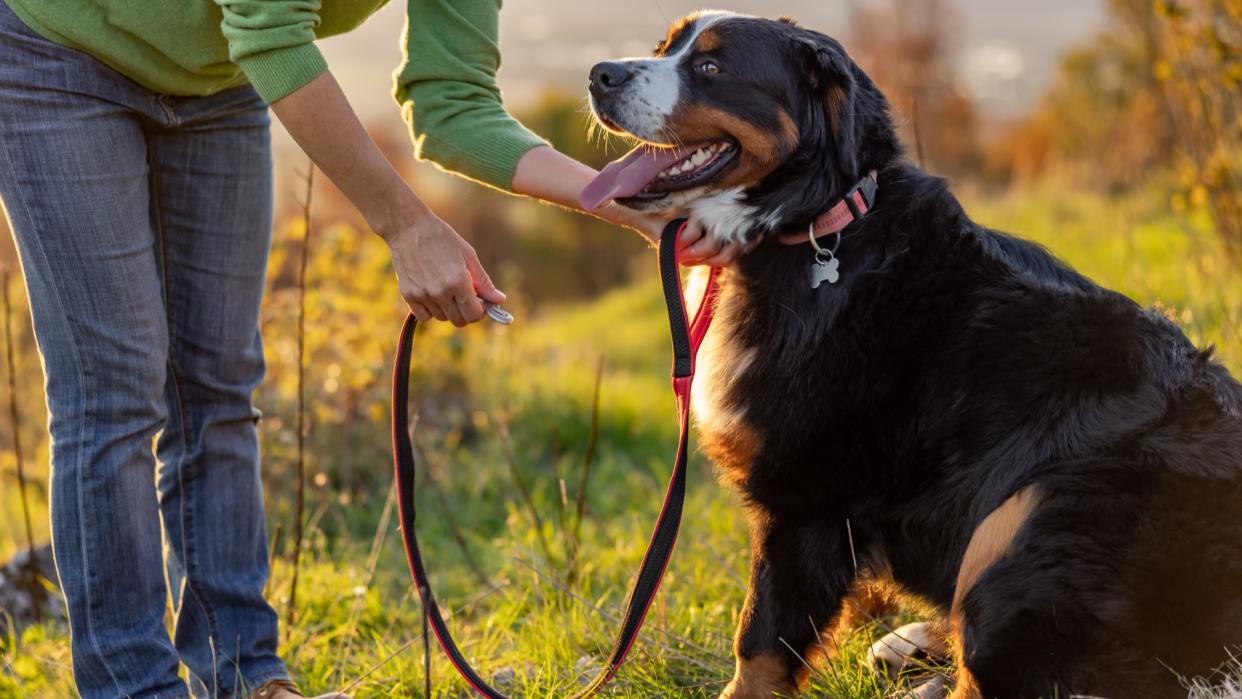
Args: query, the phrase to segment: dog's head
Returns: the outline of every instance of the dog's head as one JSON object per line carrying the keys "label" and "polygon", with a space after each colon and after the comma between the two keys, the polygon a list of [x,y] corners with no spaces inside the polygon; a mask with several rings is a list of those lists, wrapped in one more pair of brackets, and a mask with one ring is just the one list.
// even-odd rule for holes
{"label": "dog's head", "polygon": [[696,210],[718,240],[748,242],[768,233],[804,225],[842,196],[866,171],[881,167],[900,153],[884,98],[834,38],[799,27],[789,19],[771,20],[723,12],[701,12],[677,21],[651,57],[602,62],[590,71],[591,110],[606,129],[636,137],[647,144],[608,166],[582,193],[582,205],[591,210],[607,199],[641,211]]}

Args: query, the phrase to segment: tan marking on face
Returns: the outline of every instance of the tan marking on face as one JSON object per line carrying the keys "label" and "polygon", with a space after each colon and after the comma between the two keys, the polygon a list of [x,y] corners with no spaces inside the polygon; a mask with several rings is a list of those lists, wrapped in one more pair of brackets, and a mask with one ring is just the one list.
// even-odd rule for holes
{"label": "tan marking on face", "polygon": [[711,183],[710,187],[714,190],[753,186],[773,171],[795,147],[800,135],[799,129],[786,111],[781,109],[777,112],[781,127],[775,131],[766,130],[722,109],[708,105],[691,103],[677,108],[667,121],[667,129],[679,142],[688,144],[715,141],[727,136],[737,141],[741,149],[738,162],[731,165],[723,177]]}
{"label": "tan marking on face", "polygon": [[847,108],[849,107],[844,87],[839,85],[833,85],[827,92],[826,100],[828,106],[827,113],[833,134],[839,135],[843,127],[843,120],[842,116]]}
{"label": "tan marking on face", "polygon": [[720,695],[721,699],[775,699],[780,696],[788,696],[797,692],[797,685],[794,676],[780,659],[770,655],[760,655],[750,659],[737,658],[734,678]]}
{"label": "tan marking on face", "polygon": [[951,612],[955,626],[961,627],[961,603],[965,596],[987,569],[1008,552],[1015,536],[1029,518],[1039,501],[1038,489],[1034,486],[1028,486],[1009,498],[983,520],[975,530],[965,552],[959,570]]}
{"label": "tan marking on face", "polygon": [[709,28],[700,33],[696,39],[694,48],[698,52],[711,52],[717,50],[721,44],[721,37],[717,32]]}
{"label": "tan marking on face", "polygon": [[662,56],[667,54],[667,50],[676,41],[680,34],[684,31],[698,19],[698,14],[690,14],[679,19],[671,25],[665,39],[660,43],[655,52],[655,56]]}

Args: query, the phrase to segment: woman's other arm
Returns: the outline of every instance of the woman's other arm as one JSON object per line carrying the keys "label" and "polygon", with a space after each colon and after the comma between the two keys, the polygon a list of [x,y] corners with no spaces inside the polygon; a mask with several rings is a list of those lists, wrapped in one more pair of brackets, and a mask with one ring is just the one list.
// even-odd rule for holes
{"label": "woman's other arm", "polygon": [[481,319],[484,311],[477,297],[499,304],[506,299],[493,285],[471,246],[432,212],[406,184],[368,136],[331,73],[327,71],[270,106],[300,146],[361,212],[371,227],[389,244],[402,295],[420,320],[436,317],[459,326]]}
{"label": "woman's other arm", "polygon": [[499,304],[505,297],[493,286],[472,248],[438,217],[404,183],[365,132],[315,44],[318,0],[216,0],[223,13],[221,29],[228,42],[230,55],[297,142],[323,172],[348,196],[374,230],[389,244],[403,297],[420,320],[436,317],[460,325],[480,319],[484,311],[475,295]]}
{"label": "woman's other arm", "polygon": [[[404,43],[405,59],[395,78],[395,95],[410,128],[417,155],[451,171],[502,190],[524,195],[579,211],[578,194],[597,174],[595,170],[559,152],[528,130],[505,110],[496,78],[501,62],[498,18],[499,0],[407,0],[407,29]],[[724,264],[742,251],[736,245],[719,249],[693,219],[682,236],[685,262]],[[644,215],[610,202],[590,214],[638,231],[654,243],[664,224],[663,218]]]}

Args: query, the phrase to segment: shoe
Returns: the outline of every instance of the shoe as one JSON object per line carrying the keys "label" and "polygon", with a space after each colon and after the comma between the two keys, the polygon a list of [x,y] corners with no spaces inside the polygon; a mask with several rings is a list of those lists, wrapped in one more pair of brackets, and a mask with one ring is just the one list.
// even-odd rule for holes
{"label": "shoe", "polygon": [[[290,680],[277,679],[266,682],[251,694],[250,699],[307,699]],[[310,699],[350,699],[349,695],[337,692],[326,693]]]}

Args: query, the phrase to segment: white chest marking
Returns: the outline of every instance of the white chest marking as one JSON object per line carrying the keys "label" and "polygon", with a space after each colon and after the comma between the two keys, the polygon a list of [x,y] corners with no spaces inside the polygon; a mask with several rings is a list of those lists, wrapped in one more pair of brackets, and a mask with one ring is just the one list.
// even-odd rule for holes
{"label": "white chest marking", "polygon": [[757,348],[752,348],[738,351],[728,345],[728,327],[717,321],[707,334],[697,360],[695,384],[692,393],[692,410],[697,424],[702,431],[710,433],[728,432],[739,428],[746,414],[746,406],[733,398],[733,386],[744,375],[757,356]]}
{"label": "white chest marking", "polygon": [[758,208],[741,202],[743,189],[739,187],[711,194],[696,200],[689,206],[703,224],[705,229],[718,241],[725,243],[743,242],[747,233],[755,227],[755,214]]}

